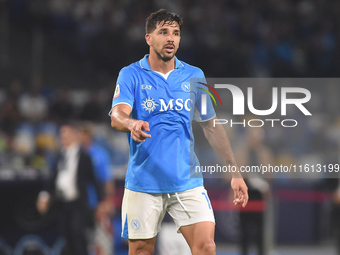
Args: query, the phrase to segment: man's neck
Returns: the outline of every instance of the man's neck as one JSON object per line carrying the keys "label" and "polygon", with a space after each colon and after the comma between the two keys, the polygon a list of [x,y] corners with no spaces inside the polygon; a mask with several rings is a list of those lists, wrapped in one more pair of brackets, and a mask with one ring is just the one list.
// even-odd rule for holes
{"label": "man's neck", "polygon": [[174,70],[175,66],[175,58],[170,59],[172,60],[166,61],[166,62],[159,58],[155,52],[150,52],[150,54],[147,60],[148,60],[151,70],[163,73],[164,74],[168,73],[170,71]]}

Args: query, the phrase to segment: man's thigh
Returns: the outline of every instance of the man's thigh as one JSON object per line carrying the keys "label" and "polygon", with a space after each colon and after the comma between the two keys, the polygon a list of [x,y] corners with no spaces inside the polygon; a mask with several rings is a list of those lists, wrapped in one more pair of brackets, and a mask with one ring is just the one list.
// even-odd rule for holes
{"label": "man's thigh", "polygon": [[131,191],[132,190],[125,189],[124,194],[122,206],[122,237],[125,238],[138,240],[145,239],[150,239],[156,236],[160,229],[162,220],[163,220],[166,210],[166,199],[164,194],[154,194]]}
{"label": "man's thigh", "polygon": [[187,242],[192,252],[197,253],[193,251],[198,251],[204,247],[204,245],[208,244],[209,245],[214,244],[215,223],[206,221],[205,222],[201,222],[190,225],[184,226],[181,227],[180,230]]}
{"label": "man's thigh", "polygon": [[175,193],[171,193],[171,198],[167,209],[169,213],[173,219],[179,232],[181,227],[191,225],[196,223],[205,222],[209,222],[215,225],[215,220],[213,212],[209,198],[207,192],[203,186],[181,192]]}

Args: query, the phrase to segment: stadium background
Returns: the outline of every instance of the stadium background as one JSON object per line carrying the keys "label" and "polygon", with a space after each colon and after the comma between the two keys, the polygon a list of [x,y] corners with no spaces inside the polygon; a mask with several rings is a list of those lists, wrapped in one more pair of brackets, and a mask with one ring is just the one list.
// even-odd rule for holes
{"label": "stadium background", "polygon": [[[168,1],[46,0],[1,0],[0,5],[0,199],[0,250],[4,255],[9,250],[19,252],[16,248],[25,237],[32,235],[43,237],[42,243],[47,250],[57,243],[52,218],[41,218],[34,209],[34,201],[51,164],[58,146],[58,123],[65,119],[75,119],[93,121],[96,125],[96,140],[112,154],[112,169],[117,187],[117,207],[120,203],[128,149],[125,135],[110,129],[108,114],[118,72],[122,67],[143,57],[149,51],[144,39],[144,22],[149,13],[160,8],[166,8],[184,17],[184,26],[178,58],[203,69],[207,77],[339,77],[339,16],[340,2],[334,0],[324,1],[258,1]],[[268,232],[269,250],[278,254],[335,254],[335,242],[331,231],[330,212],[330,197],[324,180],[279,178],[270,181],[272,197],[270,204],[271,211]],[[271,149],[276,163],[287,162],[296,162],[301,158],[316,157],[323,163],[337,163],[340,125],[339,85],[313,87],[313,95],[318,95],[318,103],[322,110],[318,113],[319,125],[306,124],[292,133],[283,133],[276,129],[266,130],[265,143]],[[211,198],[215,204],[217,221],[216,240],[220,254],[236,254],[237,224],[225,219],[237,219],[237,213],[231,211],[222,203],[230,198],[222,180],[207,180],[207,186],[211,191]],[[227,130],[234,148],[244,141],[244,132],[239,128]],[[261,93],[267,87],[260,87],[254,103],[271,104]],[[124,246],[116,233],[116,248],[121,247],[124,255]],[[36,108],[26,106],[27,99],[33,99]],[[114,220],[119,222],[119,207]],[[209,152],[201,155],[210,158]]]}

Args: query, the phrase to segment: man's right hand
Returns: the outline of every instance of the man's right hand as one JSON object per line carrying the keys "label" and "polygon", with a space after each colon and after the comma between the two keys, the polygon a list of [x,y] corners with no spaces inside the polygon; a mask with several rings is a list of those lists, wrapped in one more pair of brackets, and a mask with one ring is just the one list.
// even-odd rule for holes
{"label": "man's right hand", "polygon": [[119,131],[126,132],[130,132],[133,139],[135,141],[139,143],[144,142],[146,138],[150,138],[151,136],[152,135],[145,133],[150,131],[148,122],[141,120],[137,120],[130,117],[130,116],[132,109],[130,105],[122,104],[118,104],[112,108],[111,117],[111,126],[117,130]]}
{"label": "man's right hand", "polygon": [[140,143],[145,141],[146,138],[150,138],[152,136],[143,131],[145,131],[149,132],[150,131],[148,122],[141,120],[137,120],[139,121],[135,121],[131,129],[131,136],[135,141]]}

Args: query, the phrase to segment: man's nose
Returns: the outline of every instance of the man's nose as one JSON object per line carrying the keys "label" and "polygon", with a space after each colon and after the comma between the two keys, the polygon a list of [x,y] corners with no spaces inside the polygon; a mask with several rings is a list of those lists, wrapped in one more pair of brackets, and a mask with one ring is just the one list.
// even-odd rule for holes
{"label": "man's nose", "polygon": [[174,35],[170,34],[169,33],[167,40],[169,42],[174,42]]}

